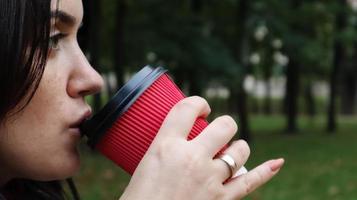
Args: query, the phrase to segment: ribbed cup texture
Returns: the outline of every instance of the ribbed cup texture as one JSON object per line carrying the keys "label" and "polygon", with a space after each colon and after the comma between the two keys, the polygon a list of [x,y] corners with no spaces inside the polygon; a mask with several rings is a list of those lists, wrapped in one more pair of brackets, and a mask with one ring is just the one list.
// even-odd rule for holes
{"label": "ribbed cup texture", "polygon": [[[177,86],[173,82],[167,74],[163,74],[147,89],[125,113],[119,118],[116,121],[97,145],[96,147],[99,151],[117,164],[130,174],[133,174],[137,166],[149,147],[155,137],[170,109],[179,101],[186,97]],[[190,140],[197,136],[208,124],[208,122],[202,118],[198,118],[195,123],[187,139]]]}

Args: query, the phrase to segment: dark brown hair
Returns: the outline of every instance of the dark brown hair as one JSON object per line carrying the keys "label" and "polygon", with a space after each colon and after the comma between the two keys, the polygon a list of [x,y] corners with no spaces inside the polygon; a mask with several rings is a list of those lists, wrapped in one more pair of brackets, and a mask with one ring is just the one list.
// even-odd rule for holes
{"label": "dark brown hair", "polygon": [[1,94],[0,103],[0,121],[4,119],[9,113],[16,113],[26,106],[33,96],[38,86],[42,76],[46,62],[49,46],[49,39],[51,24],[51,0],[0,0],[0,90]]}
{"label": "dark brown hair", "polygon": [[[1,94],[0,103],[0,123],[4,122],[6,118],[20,111],[29,103],[38,87],[44,71],[49,51],[49,46],[51,23],[51,0],[0,0],[0,90]],[[51,199],[60,200],[65,199],[66,196],[59,181],[44,182],[20,179],[16,179],[11,181],[1,188],[0,191],[6,199],[40,199],[47,200]]]}

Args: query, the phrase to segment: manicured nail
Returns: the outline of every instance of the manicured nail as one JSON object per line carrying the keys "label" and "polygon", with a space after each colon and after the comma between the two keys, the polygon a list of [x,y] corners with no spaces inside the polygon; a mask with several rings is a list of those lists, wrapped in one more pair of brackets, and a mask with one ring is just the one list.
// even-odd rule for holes
{"label": "manicured nail", "polygon": [[281,168],[284,163],[284,159],[282,158],[278,159],[276,159],[269,162],[269,167],[270,167],[272,172],[275,172]]}

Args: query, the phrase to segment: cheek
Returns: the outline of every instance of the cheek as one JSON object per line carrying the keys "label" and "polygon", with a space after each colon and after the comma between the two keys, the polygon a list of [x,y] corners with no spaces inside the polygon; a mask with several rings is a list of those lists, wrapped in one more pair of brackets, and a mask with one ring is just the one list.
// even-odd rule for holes
{"label": "cheek", "polygon": [[72,175],[78,170],[80,165],[79,156],[74,146],[70,147],[64,143],[63,138],[55,136],[57,133],[50,131],[52,130],[45,131],[41,128],[37,129],[18,124],[13,124],[8,129],[6,137],[0,137],[0,161],[3,166],[7,166],[9,171],[17,177],[26,178],[45,181],[48,180],[62,179]]}
{"label": "cheek", "polygon": [[[25,109],[6,124],[6,131],[1,129],[0,144],[0,163],[5,163],[20,176],[26,178],[32,178],[38,180],[51,180],[64,178],[70,176],[78,170],[79,166],[79,155],[76,149],[76,144],[66,134],[64,121],[68,118],[67,113],[70,113],[70,102],[66,94],[66,78],[65,73],[58,73],[52,70],[46,70],[40,84],[34,96],[31,101]],[[49,65],[47,68],[53,67]]]}
{"label": "cheek", "polygon": [[29,105],[28,108],[28,113],[31,114],[25,118],[29,120],[33,127],[40,128],[49,131],[54,131],[61,128],[61,123],[65,118],[65,113],[67,113],[66,108],[64,100],[59,97],[58,94],[50,94],[52,95],[47,95],[42,98],[37,98],[38,101],[34,101],[33,104]]}
{"label": "cheek", "polygon": [[33,122],[37,122],[38,124],[48,126],[52,126],[56,124],[60,120],[64,117],[62,113],[66,113],[66,95],[66,90],[67,80],[65,71],[55,71],[56,66],[47,66],[39,86],[33,98],[30,103],[27,107],[29,113],[32,113],[34,117]]}

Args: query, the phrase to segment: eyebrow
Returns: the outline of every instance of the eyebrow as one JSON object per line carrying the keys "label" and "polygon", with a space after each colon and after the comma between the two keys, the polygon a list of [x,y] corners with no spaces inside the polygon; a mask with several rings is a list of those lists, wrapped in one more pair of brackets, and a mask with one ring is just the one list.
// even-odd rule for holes
{"label": "eyebrow", "polygon": [[52,11],[51,14],[51,18],[56,18],[54,19],[58,20],[67,25],[72,26],[76,24],[76,18],[73,16],[65,12],[60,10],[55,10],[57,11]]}

